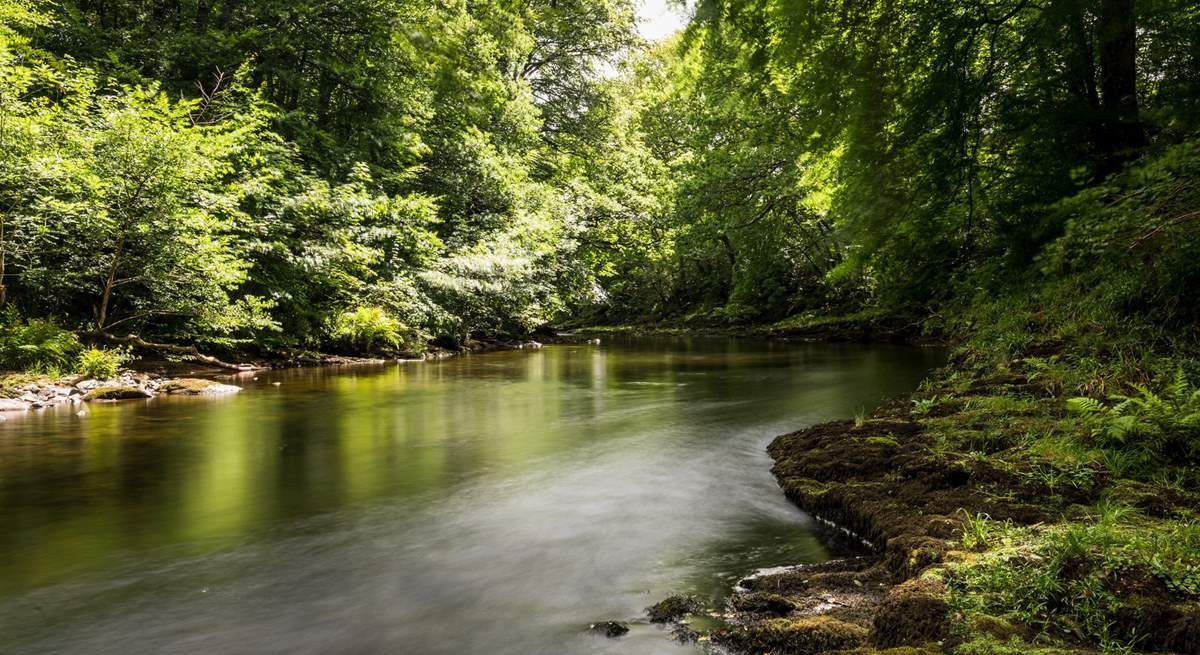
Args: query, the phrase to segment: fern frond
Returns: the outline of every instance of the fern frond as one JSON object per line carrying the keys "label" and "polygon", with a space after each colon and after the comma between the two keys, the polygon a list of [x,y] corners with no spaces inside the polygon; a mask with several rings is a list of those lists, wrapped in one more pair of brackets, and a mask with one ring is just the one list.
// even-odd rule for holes
{"label": "fern frond", "polygon": [[1066,402],[1066,408],[1068,412],[1081,415],[1092,415],[1102,412],[1104,408],[1102,403],[1094,398],[1084,397],[1069,398]]}

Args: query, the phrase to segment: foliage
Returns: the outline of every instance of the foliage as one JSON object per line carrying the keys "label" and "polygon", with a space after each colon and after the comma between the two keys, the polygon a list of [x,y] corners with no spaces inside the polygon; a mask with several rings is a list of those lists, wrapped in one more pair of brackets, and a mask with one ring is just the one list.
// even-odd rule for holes
{"label": "foliage", "polygon": [[1043,528],[997,527],[992,550],[976,561],[952,567],[949,582],[959,610],[984,613],[1051,630],[1065,629],[1094,640],[1108,650],[1134,647],[1138,636],[1114,631],[1114,620],[1125,608],[1113,581],[1147,576],[1161,580],[1172,593],[1187,597],[1200,596],[1200,563],[1195,558],[1200,532],[1195,524],[1182,523],[1171,526],[1153,524],[1121,505],[1103,501],[1086,521]]}
{"label": "foliage", "polygon": [[408,329],[397,320],[378,307],[361,307],[354,310],[344,312],[336,317],[330,330],[331,336],[348,347],[363,352],[371,352],[379,349],[398,350],[408,341]]}
{"label": "foliage", "polygon": [[58,315],[70,328],[102,333],[136,334],[221,348],[373,348],[378,338],[347,337],[362,308],[377,308],[401,323],[407,348],[428,337],[454,342],[476,333],[520,333],[549,320],[594,287],[592,270],[574,261],[581,216],[603,190],[578,193],[591,173],[588,157],[619,135],[612,95],[598,73],[638,44],[631,2],[434,3],[361,0],[339,4],[298,1],[150,4],[120,0],[109,3],[62,1],[37,14],[26,2],[0,4],[0,275],[8,284],[4,299],[31,316]]}
{"label": "foliage", "polygon": [[69,370],[82,347],[77,337],[71,332],[62,328],[47,320],[32,319],[25,322],[10,306],[0,319],[0,369],[17,371],[44,372]]}
{"label": "foliage", "polygon": [[1133,383],[1134,395],[1114,395],[1109,399],[1115,404],[1107,406],[1093,398],[1079,397],[1068,400],[1067,407],[1071,412],[1086,416],[1095,427],[1093,434],[1100,440],[1101,445],[1143,451],[1168,462],[1193,463],[1200,461],[1200,389],[1190,383],[1184,370],[1180,367],[1171,379],[1160,385],[1161,389],[1158,393],[1145,384]]}
{"label": "foliage", "polygon": [[81,352],[75,365],[75,371],[88,378],[102,380],[114,379],[118,374],[122,366],[131,360],[132,356],[128,348],[121,348],[107,349],[92,347]]}

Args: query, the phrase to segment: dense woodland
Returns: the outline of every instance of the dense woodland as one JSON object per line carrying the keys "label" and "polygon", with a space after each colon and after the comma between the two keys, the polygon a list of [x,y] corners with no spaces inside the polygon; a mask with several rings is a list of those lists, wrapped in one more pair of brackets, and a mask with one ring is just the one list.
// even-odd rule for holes
{"label": "dense woodland", "polygon": [[[633,0],[60,0],[0,0],[0,368],[67,372],[88,342],[95,360],[123,341],[264,357],[307,351],[370,353],[457,347],[473,339],[524,336],[546,324],[770,325],[776,331],[893,329],[934,334],[957,344],[952,368],[915,399],[911,417],[939,436],[928,452],[935,469],[985,462],[1049,498],[1068,488],[1101,509],[1064,509],[1064,526],[1024,527],[969,513],[962,535],[975,563],[948,574],[956,616],[1002,618],[1062,646],[1197,652],[1200,521],[1193,508],[1200,451],[1200,2],[1183,0],[699,0],[687,29],[665,43],[638,38]],[[1165,589],[1156,615],[1109,582],[1134,569]],[[997,370],[1020,378],[1019,390],[962,400]],[[1036,652],[960,631],[961,652]]]}
{"label": "dense woodland", "polygon": [[87,334],[131,335],[212,349],[418,349],[429,340],[452,346],[474,336],[519,335],[545,323],[641,321],[740,323],[867,312],[957,318],[979,296],[1060,294],[1106,313],[1147,318],[1155,326],[1188,324],[1196,319],[1193,184],[1200,109],[1200,7],[1186,0],[875,2],[705,1],[684,33],[664,45],[640,42],[631,1],[349,2],[7,2],[2,5],[4,85],[0,97],[0,264],[10,321],[41,319]]}

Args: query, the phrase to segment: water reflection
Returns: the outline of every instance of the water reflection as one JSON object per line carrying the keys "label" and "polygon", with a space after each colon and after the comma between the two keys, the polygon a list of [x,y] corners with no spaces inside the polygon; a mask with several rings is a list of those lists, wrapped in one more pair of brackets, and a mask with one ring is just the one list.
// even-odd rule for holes
{"label": "water reflection", "polygon": [[774,484],[763,448],[773,435],[808,423],[846,415],[914,385],[940,355],[912,349],[683,339],[639,340],[475,356],[435,363],[261,374],[237,397],[214,399],[188,398],[93,406],[85,418],[62,409],[0,422],[0,638],[16,653],[554,653],[561,652],[680,653],[658,630],[644,625],[615,643],[580,635],[580,627],[592,620],[632,618],[659,596],[683,590],[719,597],[737,577],[758,566],[820,560],[828,555],[807,530],[806,518],[784,501]]}

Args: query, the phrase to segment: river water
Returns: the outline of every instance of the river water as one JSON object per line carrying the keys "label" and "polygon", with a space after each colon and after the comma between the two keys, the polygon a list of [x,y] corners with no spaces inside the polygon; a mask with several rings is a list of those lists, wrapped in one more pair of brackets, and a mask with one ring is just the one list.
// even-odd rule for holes
{"label": "river water", "polygon": [[694,647],[674,645],[661,628],[638,623],[627,637],[611,641],[585,633],[590,621],[636,619],[647,605],[677,591],[720,599],[740,576],[760,567],[821,560],[830,556],[811,531],[811,520],[785,500],[771,477],[765,446],[777,434],[872,407],[889,395],[912,389],[942,355],[914,348],[711,339],[612,339],[605,343],[475,355],[438,362],[272,372],[242,379],[243,393],[225,398],[167,398],[92,406],[82,418],[66,408],[12,417],[0,424],[0,653],[143,654],[295,654],[516,655],[611,653],[688,655]]}

